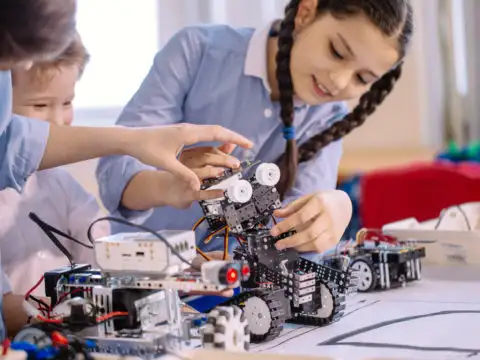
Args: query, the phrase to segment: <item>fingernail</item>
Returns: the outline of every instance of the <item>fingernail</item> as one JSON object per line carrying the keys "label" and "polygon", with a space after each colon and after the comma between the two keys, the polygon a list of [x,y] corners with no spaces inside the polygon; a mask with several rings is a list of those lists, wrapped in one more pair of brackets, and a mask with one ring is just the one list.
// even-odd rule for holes
{"label": "fingernail", "polygon": [[270,232],[272,236],[277,236],[278,234],[278,230],[276,228],[272,228]]}
{"label": "fingernail", "polygon": [[275,244],[275,245],[278,251],[279,250],[283,250],[285,248],[284,244],[278,242],[278,243]]}

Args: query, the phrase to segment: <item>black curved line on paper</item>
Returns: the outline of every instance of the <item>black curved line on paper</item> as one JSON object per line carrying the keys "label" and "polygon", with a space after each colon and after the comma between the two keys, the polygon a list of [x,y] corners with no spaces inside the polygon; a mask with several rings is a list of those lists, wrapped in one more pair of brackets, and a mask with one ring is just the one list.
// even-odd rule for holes
{"label": "black curved line on paper", "polygon": [[[358,342],[340,342],[343,340],[381,328],[395,324],[419,319],[445,315],[460,314],[480,314],[480,310],[449,310],[432,313],[412,316],[411,316],[382,322],[361,328],[341,335],[336,336],[324,342],[317,344],[317,346],[327,346],[335,345],[340,346],[344,345],[372,347],[376,346],[379,347],[384,347],[410,349],[409,345],[392,344],[384,343],[372,343],[364,342],[366,343]],[[445,348],[425,347],[417,346],[419,347],[412,347],[413,349],[425,351],[444,351],[466,353],[480,353],[480,349]]]}
{"label": "black curved line on paper", "polygon": [[450,352],[465,353],[474,355],[478,355],[480,353],[480,349],[472,349],[449,347],[430,347],[418,346],[399,344],[379,343],[367,342],[343,342],[334,344],[332,345],[343,346],[363,347],[376,348],[385,348],[407,350],[429,351],[436,352]]}

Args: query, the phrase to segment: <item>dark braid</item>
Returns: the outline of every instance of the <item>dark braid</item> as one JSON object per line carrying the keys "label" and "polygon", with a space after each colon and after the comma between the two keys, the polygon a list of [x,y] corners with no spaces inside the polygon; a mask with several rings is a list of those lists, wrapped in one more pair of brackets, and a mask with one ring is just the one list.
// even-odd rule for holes
{"label": "dark braid", "polygon": [[[392,90],[402,71],[402,62],[385,74],[371,86],[370,90],[361,97],[359,103],[353,111],[321,133],[311,138],[298,149],[295,140],[292,136],[287,137],[286,152],[279,158],[278,163],[282,172],[282,176],[277,186],[282,199],[294,183],[299,162],[307,161],[311,159],[324,147],[331,143],[340,139],[365,122],[366,118],[374,112]],[[328,12],[333,16],[339,18],[363,13],[387,36],[393,36],[398,32],[399,53],[401,60],[404,56],[413,31],[412,9],[409,0],[318,0],[317,16]],[[290,69],[290,61],[295,23],[295,19],[301,0],[291,0],[285,10],[285,17],[281,23],[278,35],[278,52],[276,58],[277,65],[276,74],[279,88],[281,110],[280,115],[286,129],[291,129],[294,115],[293,102],[293,96],[294,92]]]}
{"label": "dark braid", "polygon": [[392,90],[397,80],[400,78],[402,70],[401,64],[389,72],[384,75],[372,85],[370,90],[361,97],[358,104],[351,113],[347,114],[342,120],[335,122],[332,126],[321,133],[312,137],[300,147],[298,161],[300,162],[307,161],[313,158],[319,150],[331,143],[340,139],[349,133],[355,128],[360,126],[364,123],[368,116],[375,112],[378,105],[381,104],[386,97]]}
{"label": "dark braid", "polygon": [[[280,30],[278,36],[278,51],[276,57],[277,68],[276,73],[280,94],[280,107],[281,105],[280,115],[285,127],[289,127],[293,126],[294,112],[293,96],[294,92],[292,79],[290,69],[291,50],[293,45],[293,33],[295,25],[295,17],[296,17],[300,0],[293,0],[287,6],[285,12],[285,17],[280,26]],[[282,197],[287,190],[293,186],[298,164],[298,150],[295,138],[286,140],[286,151],[279,164],[282,171],[282,175],[277,187]]]}

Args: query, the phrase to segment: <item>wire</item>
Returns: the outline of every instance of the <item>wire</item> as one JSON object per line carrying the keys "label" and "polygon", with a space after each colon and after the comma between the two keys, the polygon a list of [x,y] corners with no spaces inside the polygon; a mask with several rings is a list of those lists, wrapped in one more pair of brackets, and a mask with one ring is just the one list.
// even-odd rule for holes
{"label": "wire", "polygon": [[224,247],[223,256],[223,260],[227,260],[228,258],[229,239],[229,229],[228,225],[225,230],[224,239]]}
{"label": "wire", "polygon": [[189,266],[195,269],[197,268],[191,263],[187,260],[179,253],[174,248],[164,236],[153,230],[145,226],[138,224],[133,223],[123,219],[108,216],[104,217],[98,219],[91,223],[88,229],[87,234],[89,240],[93,245],[95,242],[93,238],[92,232],[93,226],[99,222],[104,221],[109,221],[114,222],[132,227],[152,234],[161,241],[170,249],[172,253],[176,256],[183,262]]}
{"label": "wire", "polygon": [[[469,231],[473,230],[470,222],[465,212],[461,207],[460,205],[453,206],[457,208],[459,208],[458,209],[462,215],[466,223],[468,230]],[[435,225],[434,229],[437,230],[441,223],[441,222],[447,213],[449,211],[444,211],[440,216],[437,221],[436,225]]]}
{"label": "wire", "polygon": [[198,220],[197,221],[192,228],[193,231],[195,231],[198,227],[199,226],[206,220],[206,217],[205,216],[203,217]]}
{"label": "wire", "polygon": [[206,260],[209,261],[211,261],[211,258],[206,255],[202,250],[197,247],[197,251],[199,254],[200,255]]}
{"label": "wire", "polygon": [[29,290],[27,292],[25,295],[24,299],[28,301],[28,299],[31,293],[37,289],[44,279],[44,276],[42,276],[33,287]]}
{"label": "wire", "polygon": [[67,234],[59,230],[40,219],[35,213],[31,212],[29,214],[29,218],[38,225],[41,229],[53,243],[67,258],[72,268],[75,264],[75,263],[72,255],[54,234],[60,235],[61,236],[80,245],[93,250],[93,246],[83,243],[74,238]]}

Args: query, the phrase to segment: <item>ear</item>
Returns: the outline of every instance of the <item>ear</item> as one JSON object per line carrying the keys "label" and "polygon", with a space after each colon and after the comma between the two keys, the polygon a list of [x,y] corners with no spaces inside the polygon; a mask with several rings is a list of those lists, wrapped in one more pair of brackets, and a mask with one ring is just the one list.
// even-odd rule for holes
{"label": "ear", "polygon": [[309,25],[315,20],[317,14],[317,10],[318,0],[301,0],[298,9],[297,14],[295,20],[295,29],[300,30]]}

